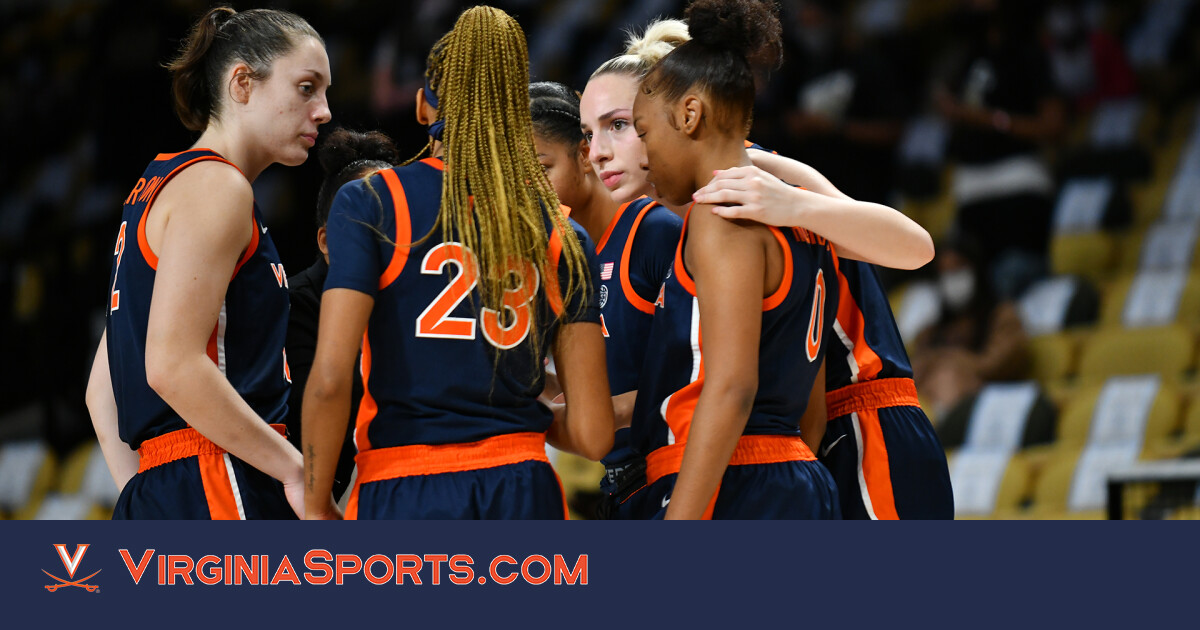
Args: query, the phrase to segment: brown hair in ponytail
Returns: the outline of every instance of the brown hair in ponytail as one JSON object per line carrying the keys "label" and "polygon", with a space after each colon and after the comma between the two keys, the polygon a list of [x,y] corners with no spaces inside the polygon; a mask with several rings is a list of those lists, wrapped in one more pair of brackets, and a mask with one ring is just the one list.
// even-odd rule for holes
{"label": "brown hair in ponytail", "polygon": [[269,78],[274,60],[290,52],[304,37],[312,37],[324,44],[324,40],[304,19],[286,11],[261,9],[238,12],[228,7],[212,8],[193,26],[178,55],[164,66],[173,74],[173,91],[175,111],[182,123],[190,130],[203,131],[211,121],[219,117],[223,88],[222,75],[233,63],[242,62],[250,66],[252,79],[263,80]]}

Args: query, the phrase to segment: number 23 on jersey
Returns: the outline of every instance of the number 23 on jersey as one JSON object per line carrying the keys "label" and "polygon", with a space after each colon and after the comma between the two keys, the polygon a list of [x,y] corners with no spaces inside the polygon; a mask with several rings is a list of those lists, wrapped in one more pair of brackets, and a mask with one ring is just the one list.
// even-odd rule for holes
{"label": "number 23 on jersey", "polygon": [[424,310],[416,320],[416,337],[475,340],[477,328],[482,328],[484,339],[497,348],[508,349],[519,345],[529,334],[531,323],[530,308],[540,286],[540,278],[537,268],[528,261],[522,261],[510,266],[509,274],[516,277],[517,285],[505,290],[502,306],[506,316],[502,318],[500,311],[482,307],[479,319],[451,316],[450,314],[478,284],[478,265],[476,255],[462,243],[446,241],[431,249],[423,259],[420,269],[422,274],[440,275],[447,264],[453,266],[450,282]]}

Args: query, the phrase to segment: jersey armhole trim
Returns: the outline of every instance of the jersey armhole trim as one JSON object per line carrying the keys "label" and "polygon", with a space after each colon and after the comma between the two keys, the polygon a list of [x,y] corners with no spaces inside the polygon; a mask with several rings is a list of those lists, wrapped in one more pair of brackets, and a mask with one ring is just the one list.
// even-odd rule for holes
{"label": "jersey armhole trim", "polygon": [[547,300],[553,312],[557,317],[561,317],[565,311],[558,274],[559,264],[563,245],[559,229],[554,226],[549,237],[548,250],[548,272],[544,281]]}
{"label": "jersey armhole trim", "polygon": [[379,281],[379,290],[385,289],[397,279],[403,270],[407,260],[411,243],[411,222],[409,208],[403,186],[394,170],[388,169],[380,173],[391,194],[395,215],[396,237],[391,259]]}
{"label": "jersey armhole trim", "polygon": [[632,203],[638,200],[634,200],[620,205],[618,210],[608,225],[604,233],[596,244],[595,250],[598,255],[604,249],[612,233],[623,215]]}
{"label": "jersey armhole trim", "polygon": [[638,228],[644,217],[657,204],[651,203],[640,212],[632,225],[622,253],[619,272],[621,286],[628,302],[639,311],[653,316],[655,309],[654,304],[638,295],[633,288],[629,273],[629,267],[633,244],[636,237]]}
{"label": "jersey armhole trim", "polygon": [[777,307],[785,301],[790,291],[793,277],[793,259],[790,245],[780,229],[769,225],[768,228],[782,249],[783,255],[783,274],[780,285],[772,295],[763,299],[763,312],[769,311]]}
{"label": "jersey armhole trim", "polygon": [[[218,155],[207,155],[190,160],[178,166],[166,175],[147,201],[140,218],[137,230],[137,240],[143,257],[152,270],[157,271],[158,257],[149,245],[146,233],[146,224],[148,215],[158,195],[173,177],[189,166],[202,161],[218,161],[229,165],[241,172],[235,164]],[[251,246],[257,243],[258,228],[252,224],[254,233],[252,237]],[[172,158],[186,152],[172,154],[160,154],[156,160],[163,157]],[[242,263],[238,263],[239,269]]]}

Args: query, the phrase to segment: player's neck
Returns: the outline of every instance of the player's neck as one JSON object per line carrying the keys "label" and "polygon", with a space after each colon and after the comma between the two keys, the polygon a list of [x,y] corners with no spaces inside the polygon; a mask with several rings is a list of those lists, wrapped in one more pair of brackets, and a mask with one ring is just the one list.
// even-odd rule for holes
{"label": "player's neck", "polygon": [[696,148],[698,157],[694,176],[697,189],[706,185],[713,179],[715,171],[741,166],[748,166],[752,164],[744,144],[744,139],[735,139],[722,136],[718,141],[715,137],[713,142],[704,142],[704,146]]}
{"label": "player's neck", "polygon": [[192,148],[205,148],[214,151],[235,165],[251,183],[270,165],[270,157],[263,151],[257,151],[246,142],[242,141],[235,132],[215,124],[209,126],[195,143]]}
{"label": "player's neck", "polygon": [[616,216],[621,205],[614,201],[599,179],[588,173],[589,188],[585,203],[581,204],[579,208],[572,208],[571,217],[585,229],[595,244],[599,245],[601,239]]}

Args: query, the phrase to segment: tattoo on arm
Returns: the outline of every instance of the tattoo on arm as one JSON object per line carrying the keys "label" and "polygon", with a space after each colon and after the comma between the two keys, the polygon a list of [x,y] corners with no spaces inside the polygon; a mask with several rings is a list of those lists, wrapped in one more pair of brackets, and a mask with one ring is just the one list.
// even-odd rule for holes
{"label": "tattoo on arm", "polygon": [[308,450],[306,460],[306,465],[308,469],[308,489],[311,491],[315,489],[315,467],[314,463],[315,457],[315,451],[312,445],[308,445]]}

